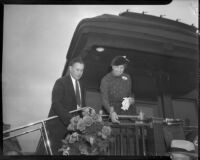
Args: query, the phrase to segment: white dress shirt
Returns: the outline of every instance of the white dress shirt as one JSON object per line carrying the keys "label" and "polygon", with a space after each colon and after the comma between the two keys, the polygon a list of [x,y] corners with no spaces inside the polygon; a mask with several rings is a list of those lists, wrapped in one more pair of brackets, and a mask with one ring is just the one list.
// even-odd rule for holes
{"label": "white dress shirt", "polygon": [[[73,77],[70,73],[70,76],[72,80],[73,86],[75,92],[76,94],[76,81],[75,83],[76,79],[74,78]],[[81,100],[82,102],[81,90],[79,81],[77,79],[79,90]],[[77,105],[77,109],[79,109],[81,107]]]}

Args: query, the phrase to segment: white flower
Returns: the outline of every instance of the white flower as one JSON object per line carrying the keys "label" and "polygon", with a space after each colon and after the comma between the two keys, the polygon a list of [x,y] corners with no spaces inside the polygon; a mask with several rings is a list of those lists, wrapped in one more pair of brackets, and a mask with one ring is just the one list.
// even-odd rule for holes
{"label": "white flower", "polygon": [[126,56],[122,56],[128,63],[129,61]]}
{"label": "white flower", "polygon": [[65,148],[63,151],[63,155],[66,155],[64,156],[69,155],[69,152],[70,148],[68,146],[66,150]]}
{"label": "white flower", "polygon": [[129,79],[125,76],[122,76],[123,81],[124,80],[125,80]]}
{"label": "white flower", "polygon": [[121,109],[124,110],[124,111],[129,109],[130,103],[129,99],[130,98],[127,97],[123,98],[122,105]]}
{"label": "white flower", "polygon": [[90,137],[89,141],[92,146],[94,143],[94,137]]}

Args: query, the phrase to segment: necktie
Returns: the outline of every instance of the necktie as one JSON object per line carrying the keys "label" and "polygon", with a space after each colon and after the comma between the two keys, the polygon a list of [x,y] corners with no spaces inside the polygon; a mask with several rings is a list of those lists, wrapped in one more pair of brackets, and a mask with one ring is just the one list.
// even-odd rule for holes
{"label": "necktie", "polygon": [[75,82],[76,82],[76,96],[77,104],[80,108],[81,106],[81,100],[79,88],[77,79]]}

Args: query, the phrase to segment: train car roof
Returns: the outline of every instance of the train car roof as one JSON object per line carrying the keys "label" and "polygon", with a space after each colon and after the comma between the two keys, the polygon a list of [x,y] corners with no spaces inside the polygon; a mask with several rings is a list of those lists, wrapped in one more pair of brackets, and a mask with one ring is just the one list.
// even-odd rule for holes
{"label": "train car roof", "polygon": [[164,18],[131,12],[122,12],[119,16],[106,14],[101,15],[96,17],[83,19],[78,25],[76,29],[67,53],[67,62],[63,71],[63,76],[66,72],[68,67],[68,61],[74,57],[81,56],[86,62],[86,70],[83,79],[85,79],[88,88],[99,88],[100,79],[109,71],[110,62],[113,57],[117,55],[125,55],[129,58],[131,62],[128,67],[127,72],[133,76],[133,84],[138,84],[134,86],[137,94],[140,95],[150,95],[153,93],[158,94],[160,91],[172,94],[184,94],[196,88],[197,84],[196,78],[198,65],[198,36],[196,32],[197,28],[186,24]]}

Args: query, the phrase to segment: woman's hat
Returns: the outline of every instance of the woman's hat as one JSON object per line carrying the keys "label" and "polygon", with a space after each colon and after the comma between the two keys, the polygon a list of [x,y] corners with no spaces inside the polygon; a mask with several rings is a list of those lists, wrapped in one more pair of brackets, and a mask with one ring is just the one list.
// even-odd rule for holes
{"label": "woman's hat", "polygon": [[111,62],[111,66],[116,66],[123,65],[127,65],[129,61],[126,57],[127,56],[116,56],[116,58],[115,56]]}

